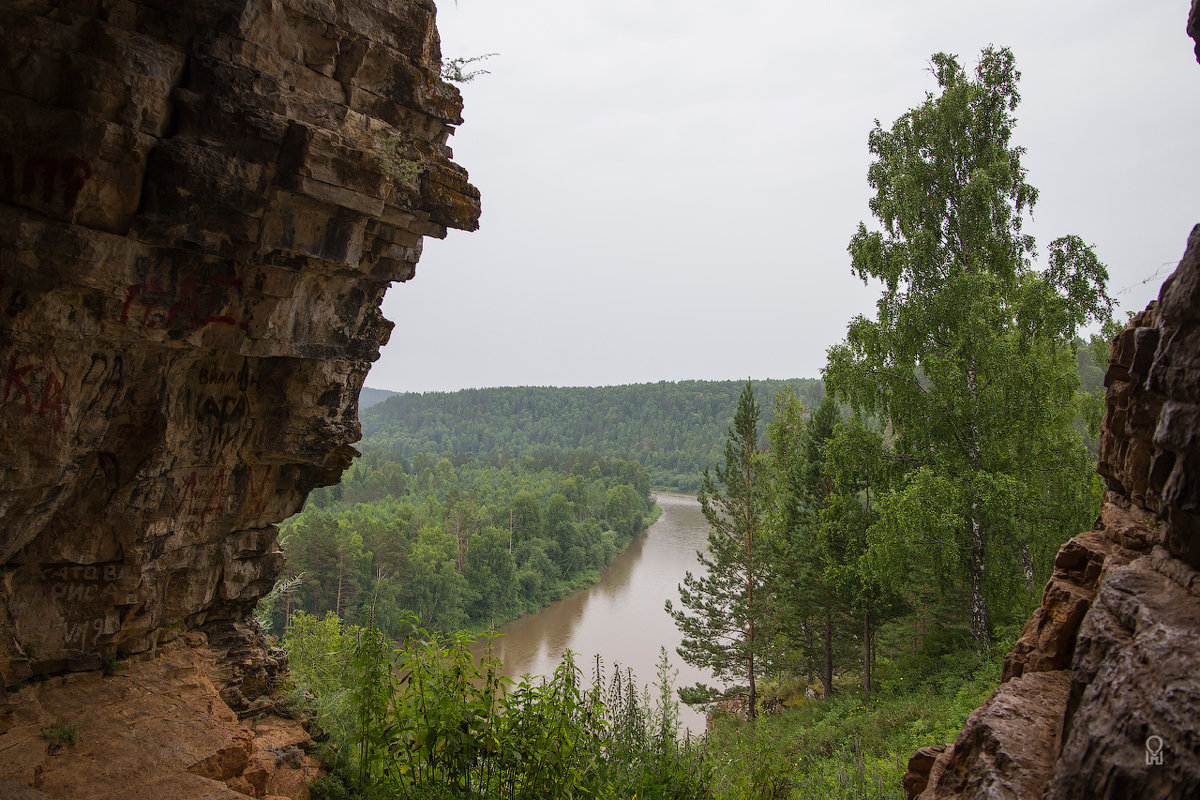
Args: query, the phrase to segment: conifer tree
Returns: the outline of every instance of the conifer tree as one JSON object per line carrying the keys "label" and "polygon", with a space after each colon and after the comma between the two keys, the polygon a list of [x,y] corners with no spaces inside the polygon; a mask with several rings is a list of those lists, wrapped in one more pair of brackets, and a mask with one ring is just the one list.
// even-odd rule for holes
{"label": "conifer tree", "polygon": [[800,652],[808,672],[819,676],[826,698],[833,694],[835,616],[839,614],[840,597],[827,575],[827,558],[821,541],[819,511],[824,507],[831,488],[824,471],[826,445],[833,433],[837,417],[837,404],[828,394],[814,412],[806,417],[806,410],[790,390],[778,394],[773,417],[769,425],[770,524],[772,528],[768,554],[771,561],[770,603],[765,615],[769,635],[788,643]]}
{"label": "conifer tree", "polygon": [[764,515],[767,496],[767,483],[762,456],[758,450],[759,407],[749,380],[738,400],[733,423],[728,433],[722,462],[712,470],[706,469],[699,498],[704,515],[710,527],[706,550],[698,551],[699,562],[706,572],[699,577],[688,572],[679,588],[682,608],[675,609],[669,600],[665,606],[684,636],[677,653],[688,663],[711,670],[718,679],[748,681],[748,719],[756,717],[756,657],[762,644],[756,627],[763,612],[761,604],[768,563],[763,553]]}

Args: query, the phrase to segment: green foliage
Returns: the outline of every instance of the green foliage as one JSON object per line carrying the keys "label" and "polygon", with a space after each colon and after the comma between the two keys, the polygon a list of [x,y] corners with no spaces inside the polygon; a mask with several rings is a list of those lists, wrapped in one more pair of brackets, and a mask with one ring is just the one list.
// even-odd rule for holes
{"label": "green foliage", "polygon": [[498,54],[493,52],[471,57],[456,57],[443,61],[441,68],[441,76],[442,80],[455,83],[467,83],[484,74],[491,74],[487,69],[466,69],[472,64],[486,60]]}
{"label": "green foliage", "polygon": [[410,149],[408,144],[402,136],[388,136],[377,140],[378,161],[383,172],[396,183],[415,188],[425,166],[420,160],[406,157]]}
{"label": "green foliage", "polygon": [[628,675],[617,669],[608,685],[599,658],[589,687],[568,651],[550,680],[526,678],[515,684],[499,677],[501,665],[490,655],[477,664],[471,654],[472,638],[462,633],[447,638],[412,628],[396,647],[374,627],[343,626],[331,615],[321,622],[300,614],[286,639],[299,691],[310,697],[317,723],[330,733],[324,757],[333,774],[313,790],[325,798],[442,798],[645,797],[689,799],[707,797],[707,773],[696,744],[679,736],[677,708],[672,697],[673,677],[663,652],[655,695],[639,691]]}
{"label": "green foliage", "polygon": [[[654,488],[693,492],[700,488],[703,469],[721,458],[724,433],[743,384],[736,381],[684,381],[609,387],[575,388],[518,387],[475,389],[449,393],[401,394],[362,412],[363,450],[391,450],[414,461],[419,453],[450,453],[453,460],[465,455],[493,463],[515,458],[531,469],[542,459],[580,450],[604,457],[637,460],[646,470]],[[798,379],[786,381],[760,381],[755,384],[756,401],[766,409],[774,395],[788,386],[810,407],[815,407],[824,393],[820,380]]]}
{"label": "green foliage", "polygon": [[[861,223],[849,246],[855,275],[883,282],[876,319],[857,317],[851,322],[846,341],[830,349],[825,377],[831,391],[865,416],[887,421],[890,457],[905,465],[905,475],[879,499],[880,520],[870,528],[882,578],[898,585],[923,570],[932,581],[968,588],[955,616],[967,621],[980,648],[988,646],[994,622],[1007,623],[1025,612],[1058,544],[1090,522],[1098,504],[1098,485],[1076,423],[1087,403],[1080,393],[1074,338],[1078,327],[1109,316],[1111,303],[1104,290],[1105,268],[1076,236],[1063,237],[1051,243],[1047,268],[1039,272],[1030,267],[1035,242],[1021,227],[1037,196],[1021,164],[1023,148],[1010,146],[1019,74],[1008,49],[985,49],[972,80],[951,55],[934,55],[934,70],[941,92],[900,117],[889,131],[878,126],[871,132],[869,181],[876,193],[869,206],[884,228],[870,233]],[[910,595],[910,601],[928,603],[930,598]]]}
{"label": "green foliage", "polygon": [[279,578],[269,592],[259,600],[255,608],[255,619],[263,633],[269,636],[276,634],[274,620],[281,600],[288,599],[303,585],[306,575],[302,573]]}
{"label": "green foliage", "polygon": [[802,669],[819,676],[826,696],[833,693],[835,630],[841,628],[841,601],[828,568],[827,539],[822,537],[818,516],[833,488],[825,469],[827,443],[832,437],[838,414],[835,401],[827,394],[811,416],[793,393],[785,392],[776,397],[774,417],[768,426],[769,446],[767,463],[770,486],[769,525],[774,535],[768,538],[768,557],[774,565],[767,588],[771,600],[766,606],[764,632],[770,641],[769,656],[775,667]]}
{"label": "green foliage", "polygon": [[314,495],[303,512],[284,524],[281,539],[290,573],[258,609],[265,629],[278,631],[295,610],[318,614],[330,611],[354,623],[366,619],[369,607],[377,626],[397,637],[405,611],[415,613],[423,626],[445,632],[498,625],[591,582],[649,521],[652,505],[646,471],[636,462],[575,453],[499,465],[418,454],[411,462],[391,452],[370,451],[353,464],[334,494]]}
{"label": "green foliage", "polygon": [[677,651],[688,663],[711,670],[719,680],[747,680],[749,716],[753,719],[757,709],[755,660],[762,646],[755,626],[763,616],[765,580],[769,561],[764,557],[764,519],[767,490],[766,477],[758,447],[759,408],[748,380],[739,399],[726,441],[724,457],[712,475],[706,468],[699,498],[703,514],[710,527],[706,550],[696,553],[703,572],[699,577],[688,571],[679,587],[681,608],[676,610],[669,599],[665,607],[684,637]]}
{"label": "green foliage", "polygon": [[51,749],[57,749],[69,745],[77,744],[80,731],[84,723],[69,723],[62,720],[57,721],[41,729],[41,737],[50,744]]}
{"label": "green foliage", "polygon": [[915,660],[903,659],[880,666],[881,691],[872,705],[864,704],[855,692],[843,692],[833,699],[788,701],[779,713],[761,716],[753,727],[730,717],[722,717],[706,741],[706,753],[713,767],[713,795],[724,798],[752,798],[769,797],[792,800],[843,798],[858,800],[901,800],[904,796],[900,781],[910,756],[918,748],[937,742],[953,742],[969,714],[992,692],[999,674],[1001,661],[975,658],[966,639],[959,648],[938,658],[914,654]]}
{"label": "green foliage", "polygon": [[[859,228],[849,247],[855,275],[884,285],[874,318],[853,319],[845,342],[832,348],[824,375],[832,397],[850,406],[845,414],[828,398],[810,417],[798,399],[783,393],[777,400],[766,459],[770,493],[764,665],[779,681],[763,691],[784,709],[747,724],[731,715],[720,716],[708,743],[715,793],[723,797],[898,797],[906,759],[918,746],[953,740],[964,720],[994,686],[999,667],[988,646],[1016,634],[1049,571],[1054,552],[1066,537],[1088,527],[1099,498],[1087,445],[1094,447],[1106,350],[1103,338],[1076,339],[1080,328],[1109,316],[1105,269],[1077,236],[1053,241],[1044,270],[1033,270],[1034,243],[1021,226],[1038,194],[1025,180],[1021,149],[1010,145],[1018,75],[1008,50],[987,49],[972,78],[948,55],[932,58],[940,92],[870,137],[872,209],[883,229]],[[807,672],[809,684],[819,675],[827,698],[818,701],[807,685],[791,694],[780,688]],[[861,668],[861,680],[850,678],[853,658]]]}

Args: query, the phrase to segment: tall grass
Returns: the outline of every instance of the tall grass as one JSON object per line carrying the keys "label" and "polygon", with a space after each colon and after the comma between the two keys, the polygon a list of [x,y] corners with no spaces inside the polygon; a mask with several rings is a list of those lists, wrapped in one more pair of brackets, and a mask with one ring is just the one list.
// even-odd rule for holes
{"label": "tall grass", "polygon": [[298,617],[285,638],[298,696],[329,734],[324,757],[332,772],[314,790],[328,798],[498,798],[514,800],[552,797],[641,798],[708,798],[708,770],[697,743],[681,735],[672,672],[663,652],[656,687],[638,690],[630,672],[617,669],[608,677],[598,657],[589,683],[568,651],[550,679],[526,677],[515,683],[500,676],[499,661],[490,655],[478,664],[472,657],[470,635],[438,636],[410,627],[402,642],[394,644],[372,627],[344,626],[336,618]]}
{"label": "tall grass", "polygon": [[395,644],[371,627],[345,626],[333,615],[320,619],[299,614],[286,638],[297,697],[329,735],[322,755],[331,772],[313,788],[317,797],[419,800],[434,798],[583,798],[808,800],[812,799],[901,800],[901,778],[911,753],[924,745],[953,741],[967,716],[995,687],[1001,662],[953,650],[933,659],[926,652],[879,666],[880,689],[870,704],[863,703],[857,686],[846,682],[834,699],[791,701],[778,714],[761,714],[756,723],[718,716],[714,730],[698,742],[681,733],[673,671],[663,651],[654,684],[639,688],[629,670],[607,669],[598,656],[586,677],[569,652],[549,679],[525,677],[517,683],[500,676],[499,661],[490,656],[477,663],[472,657],[470,635],[437,636],[408,625],[403,640]]}
{"label": "tall grass", "polygon": [[755,725],[728,716],[719,718],[705,745],[713,771],[712,785],[714,797],[780,800],[840,798],[859,800],[904,800],[901,780],[913,751],[932,743],[953,742],[967,717],[997,685],[1000,661],[963,656],[957,665],[922,673],[924,680],[914,680],[910,664],[897,664],[881,670],[883,689],[871,704],[864,704],[856,684],[841,685],[842,693],[833,698],[806,701],[775,714],[760,716]]}

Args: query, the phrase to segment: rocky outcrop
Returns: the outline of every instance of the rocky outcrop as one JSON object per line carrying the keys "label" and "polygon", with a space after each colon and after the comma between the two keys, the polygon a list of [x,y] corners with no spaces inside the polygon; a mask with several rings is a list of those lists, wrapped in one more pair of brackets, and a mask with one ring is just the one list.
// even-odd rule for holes
{"label": "rocky outcrop", "polygon": [[1195,50],[1198,62],[1200,60],[1200,0],[1193,0],[1187,26],[1187,33],[1196,43]]}
{"label": "rocky outcrop", "polygon": [[1070,540],[1059,552],[1042,601],[1006,661],[1001,685],[987,702],[972,714],[955,743],[935,759],[913,757],[905,783],[910,795],[929,800],[948,798],[1188,798],[1200,795],[1200,682],[1194,668],[1200,648],[1200,310],[1200,225],[1192,230],[1184,258],[1153,304],[1115,339],[1107,377],[1107,411],[1102,428],[1099,471],[1106,481],[1105,505],[1096,529]]}
{"label": "rocky outcrop", "polygon": [[220,655],[206,646],[203,635],[192,632],[163,647],[159,654],[137,656],[112,664],[106,672],[69,673],[23,687],[12,695],[13,726],[0,743],[0,797],[9,798],[17,785],[31,787],[52,798],[212,798],[281,797],[308,800],[308,784],[318,773],[318,763],[308,754],[314,743],[297,721],[278,715],[270,704],[240,717],[223,702],[209,675],[219,668]]}
{"label": "rocky outcrop", "polygon": [[[295,512],[313,487],[335,483],[356,452],[358,391],[392,326],[379,313],[389,283],[412,278],[424,238],[477,227],[480,199],[445,143],[462,116],[460,94],[440,78],[440,48],[432,0],[25,0],[0,6],[0,406],[0,679],[15,702],[0,711],[0,753],[14,753],[29,691],[48,709],[50,685],[70,694],[83,684],[58,679],[11,694],[23,681],[97,669],[132,654],[151,656],[186,635],[206,640],[205,670],[217,695],[206,715],[229,722],[233,761],[253,765],[254,753],[230,712],[245,714],[277,681],[281,666],[266,650],[249,614],[282,567],[274,524]],[[209,796],[178,787],[212,780],[257,797],[271,792],[267,783],[237,784],[224,755],[137,796]],[[53,796],[83,796],[57,786],[47,765],[39,782]]]}
{"label": "rocky outcrop", "polygon": [[[281,569],[274,524],[294,512],[312,487],[337,482],[359,436],[356,398],[367,370],[392,328],[378,308],[388,283],[412,278],[424,236],[477,227],[478,197],[445,144],[462,109],[458,90],[441,81],[439,45],[431,0],[200,0],[184,3],[155,0],[30,0],[0,9],[0,97],[0,380],[0,674],[8,685],[35,675],[98,668],[105,659],[142,652],[202,626],[215,639],[232,637]],[[266,666],[249,664],[246,670],[261,679]]]}

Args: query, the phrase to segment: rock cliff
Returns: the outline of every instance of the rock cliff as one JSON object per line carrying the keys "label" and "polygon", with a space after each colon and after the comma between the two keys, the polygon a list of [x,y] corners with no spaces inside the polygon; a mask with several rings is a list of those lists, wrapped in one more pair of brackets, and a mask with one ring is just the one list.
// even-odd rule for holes
{"label": "rock cliff", "polygon": [[1106,481],[1105,503],[1096,528],[1069,541],[1059,551],[1042,601],[1006,660],[1001,686],[969,719],[953,745],[938,752],[927,747],[914,756],[904,782],[910,796],[930,800],[953,798],[1191,798],[1200,795],[1200,684],[1195,669],[1200,640],[1200,224],[1191,232],[1184,258],[1155,301],[1115,339],[1106,380],[1108,405],[1101,436],[1099,471]]}
{"label": "rock cliff", "polygon": [[263,650],[249,614],[281,569],[274,524],[296,511],[311,488],[336,482],[355,453],[358,390],[392,327],[378,309],[387,286],[413,277],[423,238],[478,226],[479,197],[445,143],[461,118],[461,95],[440,77],[440,48],[432,0],[21,0],[0,10],[0,382],[0,681],[11,688],[31,678],[99,668],[129,654],[150,653],[190,632],[203,635],[223,703],[241,713],[269,687],[275,663]]}

